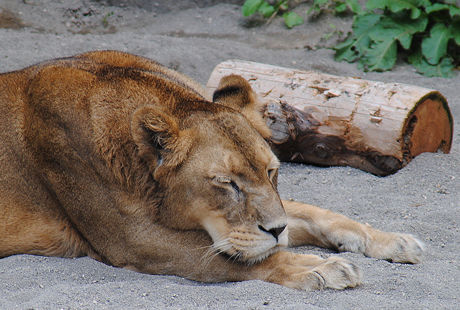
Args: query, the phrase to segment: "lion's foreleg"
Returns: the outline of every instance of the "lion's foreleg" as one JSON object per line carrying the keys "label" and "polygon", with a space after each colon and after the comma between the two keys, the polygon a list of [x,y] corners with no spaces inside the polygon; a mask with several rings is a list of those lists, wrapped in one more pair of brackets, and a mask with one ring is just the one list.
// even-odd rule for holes
{"label": "lion's foreleg", "polygon": [[[193,280],[208,282],[259,280],[270,282],[298,289],[310,290],[328,288],[342,289],[359,285],[361,281],[361,274],[358,268],[352,263],[344,259],[336,257],[324,259],[314,255],[305,255],[282,251],[275,253],[259,263],[249,264],[237,261],[233,258],[220,254],[213,249],[211,239],[205,231],[178,231],[159,226],[155,228],[155,233],[150,235],[156,238],[145,238],[138,233],[133,240],[129,242],[130,246],[123,250],[123,257],[116,265],[129,269],[152,274],[171,274],[181,276]],[[116,258],[112,256],[113,263]],[[134,241],[138,244],[130,243]]]}
{"label": "lion's foreleg", "polygon": [[288,217],[289,241],[289,246],[296,246],[310,244],[335,249],[339,251],[349,251],[363,254],[370,257],[389,260],[394,262],[415,263],[419,263],[423,252],[423,247],[422,243],[412,236],[407,234],[383,232],[373,228],[367,224],[362,224],[346,217],[318,207],[302,203],[290,201],[282,201]]}

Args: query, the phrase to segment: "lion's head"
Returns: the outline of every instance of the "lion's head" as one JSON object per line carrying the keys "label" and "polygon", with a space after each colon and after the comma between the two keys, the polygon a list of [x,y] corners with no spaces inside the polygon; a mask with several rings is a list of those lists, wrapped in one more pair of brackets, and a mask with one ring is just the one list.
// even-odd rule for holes
{"label": "lion's head", "polygon": [[141,156],[147,163],[155,180],[163,193],[162,202],[158,212],[159,220],[168,226],[177,229],[205,229],[212,238],[214,250],[250,264],[263,259],[283,246],[287,246],[287,219],[277,191],[277,178],[279,162],[264,139],[268,137],[270,133],[260,114],[260,108],[248,83],[241,77],[232,75],[222,79],[219,87],[214,94],[213,103],[197,100],[190,102],[171,101],[163,111],[156,106],[144,106],[137,109],[132,116],[131,133]]}

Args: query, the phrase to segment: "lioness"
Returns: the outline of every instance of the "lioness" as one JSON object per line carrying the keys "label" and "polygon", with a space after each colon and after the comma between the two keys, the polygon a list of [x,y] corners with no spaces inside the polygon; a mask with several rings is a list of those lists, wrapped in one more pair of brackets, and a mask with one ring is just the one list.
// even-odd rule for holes
{"label": "lioness", "polygon": [[243,78],[233,75],[223,78],[212,100],[207,100],[203,89],[190,79],[145,58],[114,51],[100,51],[49,61],[18,71],[0,74],[0,257],[22,253],[41,255],[71,257],[87,255],[105,263],[146,273],[179,275],[193,280],[210,282],[258,279],[299,289],[346,288],[361,284],[361,273],[353,263],[339,257],[321,258],[317,256],[289,253],[281,248],[306,244],[362,253],[368,256],[399,262],[418,263],[422,253],[422,244],[410,235],[382,232],[339,215],[307,204],[280,200],[277,190],[278,161],[266,141],[270,134],[259,112],[260,107],[249,85]]}

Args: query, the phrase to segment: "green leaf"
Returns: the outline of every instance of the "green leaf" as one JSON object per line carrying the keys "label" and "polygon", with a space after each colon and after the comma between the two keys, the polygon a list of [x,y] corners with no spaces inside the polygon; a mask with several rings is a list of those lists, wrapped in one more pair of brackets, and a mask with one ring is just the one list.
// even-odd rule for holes
{"label": "green leaf", "polygon": [[448,42],[453,36],[449,28],[442,24],[443,23],[439,23],[434,25],[431,29],[430,33],[430,37],[425,37],[422,42],[422,54],[427,60],[430,64],[434,65],[438,64],[439,60],[446,54]]}
{"label": "green leaf", "polygon": [[380,9],[384,9],[386,8],[388,4],[388,0],[368,0],[366,4],[366,8],[369,10]]}
{"label": "green leaf", "polygon": [[458,7],[451,6],[449,9],[449,13],[452,18],[455,16],[460,16],[460,8]]}
{"label": "green leaf", "polygon": [[314,0],[312,5],[311,6],[307,11],[307,15],[308,15],[313,11],[315,11],[315,13],[320,13],[322,8],[329,0]]}
{"label": "green leaf", "polygon": [[357,0],[345,0],[345,2],[348,7],[354,14],[359,15],[363,14],[364,12],[361,6]]}
{"label": "green leaf", "polygon": [[404,49],[409,49],[411,45],[412,40],[412,36],[416,33],[424,32],[428,24],[428,19],[424,14],[419,18],[414,20],[394,17],[384,17],[379,24],[379,27],[383,27],[385,29],[392,29],[393,31],[391,34],[395,40],[398,40]]}
{"label": "green leaf", "polygon": [[271,5],[264,1],[258,9],[258,13],[259,12],[266,18],[271,17],[275,11],[275,10],[274,6]]}
{"label": "green leaf", "polygon": [[445,57],[436,65],[432,65],[427,62],[422,55],[420,51],[419,51],[409,56],[408,61],[416,68],[418,72],[426,76],[431,77],[443,77],[448,78],[453,76],[453,72],[454,66],[451,57]]}
{"label": "green leaf", "polygon": [[425,11],[429,14],[433,12],[436,12],[444,10],[449,10],[449,13],[452,18],[455,16],[460,16],[460,8],[454,5],[452,5],[441,3],[436,3],[432,5],[427,7],[426,7]]}
{"label": "green leaf", "polygon": [[263,0],[246,0],[242,7],[242,14],[247,17],[253,15],[265,1]]}
{"label": "green leaf", "polygon": [[371,44],[365,55],[363,56],[361,60],[366,66],[369,71],[383,71],[391,69],[394,65],[396,61],[397,51],[397,46],[395,38],[398,32],[394,29],[389,29],[381,28],[376,31],[370,32],[370,37],[373,42]]}
{"label": "green leaf", "polygon": [[451,32],[453,39],[454,37],[455,42],[459,47],[460,45],[460,21],[456,21],[458,22],[452,24],[451,27]]}
{"label": "green leaf", "polygon": [[389,9],[391,12],[396,13],[406,9],[411,11],[411,18],[414,19],[418,18],[421,14],[419,7],[426,6],[430,5],[432,3],[428,0],[370,0],[366,2],[366,6],[369,10],[380,9]]}
{"label": "green leaf", "polygon": [[353,62],[365,52],[369,46],[371,41],[369,35],[370,32],[372,32],[374,27],[378,23],[382,16],[375,14],[367,14],[355,17],[352,28],[353,29],[353,33],[346,41],[339,44],[334,48],[336,51],[335,58],[338,62],[344,60],[349,62]]}
{"label": "green leaf", "polygon": [[334,47],[334,49],[336,53],[334,57],[336,61],[343,61],[351,62],[355,61],[359,56],[355,50],[354,49],[354,44],[355,40],[354,38],[350,38],[344,42],[341,43]]}
{"label": "green leaf", "polygon": [[436,3],[430,6],[426,7],[425,11],[429,14],[433,12],[442,11],[440,10],[445,10],[449,9],[450,6],[447,4]]}
{"label": "green leaf", "polygon": [[368,33],[371,44],[364,52],[360,60],[367,70],[374,71],[383,71],[391,69],[395,64],[397,57],[397,42],[399,42],[404,49],[409,49],[411,45],[413,35],[418,32],[423,32],[428,24],[428,20],[426,16],[422,16],[421,18],[415,20],[384,16],[382,19],[371,28]]}
{"label": "green leaf", "polygon": [[283,0],[281,1],[277,4],[278,8],[279,9],[285,11],[283,10],[287,10],[289,9],[288,2],[290,0]]}
{"label": "green leaf", "polygon": [[303,24],[304,21],[303,18],[296,13],[294,12],[285,12],[283,15],[284,20],[287,27],[290,28],[291,28],[295,26]]}
{"label": "green leaf", "polygon": [[335,13],[340,13],[338,14],[345,12],[347,8],[347,5],[344,3],[339,3],[335,8],[335,10],[334,8]]}

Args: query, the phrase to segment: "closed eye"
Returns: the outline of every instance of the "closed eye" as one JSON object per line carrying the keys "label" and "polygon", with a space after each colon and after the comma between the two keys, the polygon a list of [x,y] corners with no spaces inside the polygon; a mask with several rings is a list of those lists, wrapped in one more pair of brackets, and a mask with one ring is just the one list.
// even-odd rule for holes
{"label": "closed eye", "polygon": [[240,192],[240,189],[238,185],[233,180],[228,177],[224,176],[218,176],[214,178],[215,181],[221,184],[226,184],[230,185],[235,192],[238,193]]}
{"label": "closed eye", "polygon": [[237,184],[233,181],[231,181],[230,184],[235,191],[235,192],[239,193],[240,191],[240,189]]}

